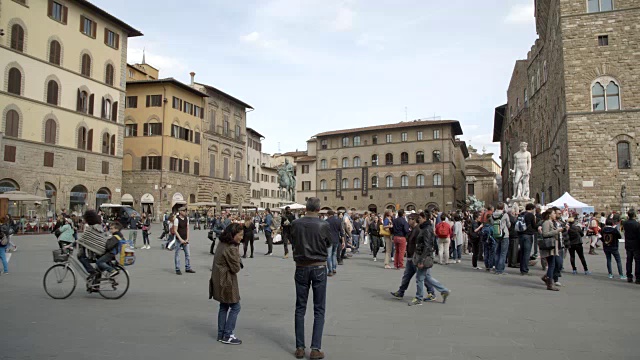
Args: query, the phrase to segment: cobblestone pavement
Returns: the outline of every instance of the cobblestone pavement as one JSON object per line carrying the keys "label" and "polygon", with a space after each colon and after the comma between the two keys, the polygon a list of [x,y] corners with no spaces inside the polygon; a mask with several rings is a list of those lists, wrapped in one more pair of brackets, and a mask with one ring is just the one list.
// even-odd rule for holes
{"label": "cobblestone pavement", "polygon": [[[383,261],[372,262],[367,249],[338,268],[338,276],[329,279],[327,312],[323,346],[327,359],[569,359],[640,359],[637,340],[640,318],[637,302],[640,297],[640,285],[607,279],[604,255],[586,257],[594,276],[563,274],[561,292],[547,292],[540,278],[542,271],[539,266],[530,277],[521,277],[516,269],[508,269],[509,275],[499,276],[472,269],[467,255],[461,264],[434,267],[433,274],[453,292],[446,304],[432,303],[411,307],[406,306],[415,288],[414,281],[402,302],[390,297],[389,292],[397,290],[403,272],[383,269]],[[242,309],[235,332],[244,344],[234,347],[215,342],[217,303],[208,299],[208,282],[212,257],[208,252],[209,243],[204,230],[196,232],[193,239],[192,264],[197,274],[174,275],[173,254],[160,249],[157,233],[152,234],[152,250],[137,250],[137,263],[130,268],[131,288],[124,298],[116,301],[105,300],[96,294],[87,294],[80,281],[74,294],[66,300],[53,300],[43,292],[42,277],[51,263],[51,250],[57,246],[52,235],[14,237],[19,249],[11,258],[9,275],[0,277],[0,311],[1,315],[0,359],[293,359],[294,341],[293,316],[295,301],[293,279],[294,265],[292,259],[282,260],[283,248],[277,245],[274,257],[264,257],[266,246],[263,240],[256,242],[256,258],[244,260],[245,267],[239,276]],[[307,341],[310,341],[313,312],[310,304],[307,314]]]}

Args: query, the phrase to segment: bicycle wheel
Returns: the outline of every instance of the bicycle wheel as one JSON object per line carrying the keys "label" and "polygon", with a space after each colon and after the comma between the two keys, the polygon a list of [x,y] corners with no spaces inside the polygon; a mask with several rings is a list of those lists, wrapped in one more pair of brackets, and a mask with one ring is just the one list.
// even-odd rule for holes
{"label": "bicycle wheel", "polygon": [[116,276],[106,279],[101,279],[99,290],[100,295],[106,299],[111,299],[113,300],[118,299],[125,295],[128,290],[129,286],[129,276],[127,271],[120,265],[116,265],[114,268],[120,272]]}
{"label": "bicycle wheel", "polygon": [[43,280],[44,291],[51,297],[55,299],[66,299],[72,294],[76,287],[77,282],[75,272],[72,267],[64,264],[57,264],[50,267],[45,274]]}

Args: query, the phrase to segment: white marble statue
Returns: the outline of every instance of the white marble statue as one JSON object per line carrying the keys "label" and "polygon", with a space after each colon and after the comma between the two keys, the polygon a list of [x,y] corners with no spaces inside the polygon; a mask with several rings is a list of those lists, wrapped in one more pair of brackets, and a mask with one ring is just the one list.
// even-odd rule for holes
{"label": "white marble statue", "polygon": [[529,199],[530,197],[529,181],[532,162],[531,161],[531,154],[527,150],[527,142],[520,142],[520,150],[513,155],[514,163],[514,169],[509,170],[513,175],[514,195],[514,199]]}

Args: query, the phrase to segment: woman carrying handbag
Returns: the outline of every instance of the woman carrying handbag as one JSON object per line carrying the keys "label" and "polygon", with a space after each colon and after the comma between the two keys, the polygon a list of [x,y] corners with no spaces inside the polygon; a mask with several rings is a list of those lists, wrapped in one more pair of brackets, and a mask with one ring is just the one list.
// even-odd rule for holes
{"label": "woman carrying handbag", "polygon": [[562,259],[559,255],[559,248],[561,246],[559,239],[559,235],[564,229],[560,228],[556,228],[555,222],[556,218],[556,212],[550,209],[543,213],[542,217],[543,221],[542,226],[542,238],[538,242],[541,257],[546,259],[547,263],[547,274],[542,277],[542,281],[547,285],[547,290],[554,291],[560,291],[554,284],[557,280],[557,278],[554,279],[554,271],[557,266],[561,266]]}

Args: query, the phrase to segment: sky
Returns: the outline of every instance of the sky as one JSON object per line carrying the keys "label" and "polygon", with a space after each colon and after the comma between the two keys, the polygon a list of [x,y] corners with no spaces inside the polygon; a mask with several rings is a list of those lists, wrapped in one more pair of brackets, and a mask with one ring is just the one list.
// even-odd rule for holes
{"label": "sky", "polygon": [[247,125],[264,135],[263,151],[270,153],[306,150],[306,141],[315,134],[326,131],[429,118],[460,120],[467,145],[499,155],[499,145],[492,142],[494,108],[506,102],[506,92],[516,60],[525,58],[536,38],[534,15],[534,0],[450,0],[443,2],[430,0],[184,0],[179,2],[166,0],[91,0],[97,5],[142,32],[144,36],[130,39],[128,46],[128,63],[140,63],[144,48],[147,63],[160,69],[160,77],[173,77],[186,83],[190,81],[189,72],[195,71],[197,82],[209,84],[253,106],[255,110],[247,113]]}

